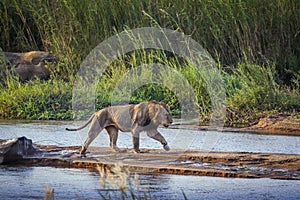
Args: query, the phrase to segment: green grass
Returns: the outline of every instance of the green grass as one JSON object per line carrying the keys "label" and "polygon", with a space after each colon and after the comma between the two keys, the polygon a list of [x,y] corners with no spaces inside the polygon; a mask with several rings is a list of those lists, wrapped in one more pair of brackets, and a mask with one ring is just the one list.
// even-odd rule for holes
{"label": "green grass", "polygon": [[0,118],[11,119],[68,119],[72,118],[71,104],[72,90],[72,85],[63,81],[59,80],[52,80],[48,82],[37,80],[24,84],[20,84],[16,79],[11,78],[8,83],[7,87],[0,90]]}
{"label": "green grass", "polygon": [[[299,112],[300,108],[300,101],[299,86],[295,85],[294,88],[282,87],[275,81],[275,71],[273,66],[262,67],[258,65],[246,63],[240,63],[237,67],[229,72],[223,70],[223,77],[227,95],[226,101],[228,113],[227,120],[227,125],[244,124],[248,124],[267,114],[269,112]],[[72,82],[66,82],[59,79],[55,79],[47,81],[41,81],[37,80],[22,84],[13,78],[10,78],[7,85],[0,90],[0,117],[8,119],[16,118],[21,119],[71,119],[73,114],[71,111],[72,93]],[[173,116],[180,114],[180,106],[177,98],[171,90],[159,84],[151,83],[138,88],[130,97],[130,103],[136,103],[153,99],[164,102],[170,105]],[[115,66],[109,75],[103,75],[98,84],[95,104],[98,109],[110,105],[113,92],[122,75],[129,71],[124,65],[123,67]],[[211,105],[205,82],[199,81],[199,77],[195,76],[194,68],[189,65],[178,69],[195,89],[201,118],[209,118]],[[123,96],[114,96],[121,104]]]}
{"label": "green grass", "polygon": [[[254,64],[244,62],[238,64],[236,68],[226,69],[222,71],[224,86],[226,90],[226,95],[227,113],[226,124],[232,126],[243,126],[248,125],[269,113],[297,113],[300,109],[300,99],[299,84],[299,80],[294,80],[295,84],[292,87],[280,86],[276,80],[276,75],[275,66],[270,64],[264,67]],[[35,80],[24,84],[20,83],[13,77],[9,78],[7,86],[3,86],[0,92],[0,118],[37,119],[70,119],[73,117],[72,108],[72,89],[73,83],[64,81],[55,77],[48,81]],[[152,59],[146,58],[138,54],[132,55],[138,57],[143,62],[153,62],[160,59],[164,60],[166,65],[181,73],[195,91],[197,104],[199,107],[200,118],[204,121],[210,117],[211,107],[211,101],[207,88],[207,84],[195,70],[195,68],[189,62],[179,66],[179,62],[167,61],[163,54],[151,52]],[[114,103],[121,104],[128,100],[123,94],[127,94],[128,92],[113,93],[117,85],[125,74],[132,71],[133,67],[127,66],[132,64],[120,58],[101,78],[97,86],[95,105],[97,110]],[[171,107],[172,116],[180,116],[180,101],[172,89],[166,87],[167,84],[150,83],[142,85],[132,92],[129,99],[130,103],[137,103],[143,101],[148,101],[154,99],[165,102]],[[146,77],[151,79],[152,74],[145,70],[142,74],[130,78],[137,80],[130,80],[127,87],[122,87],[125,91],[129,91],[133,84]],[[173,82],[172,75],[164,71],[161,76],[166,83]],[[83,116],[91,114],[83,111],[79,114]],[[130,60],[136,60],[132,56]],[[185,93],[186,97],[191,94]]]}
{"label": "green grass", "polygon": [[[58,65],[52,69],[52,79],[46,82],[37,80],[22,85],[12,76],[8,76],[2,59],[0,59],[2,83],[6,82],[0,89],[0,118],[43,119],[71,119],[73,115],[71,109],[72,105],[72,89],[76,73],[81,63],[91,50],[106,39],[122,31],[136,28],[154,26],[176,30],[190,36],[208,50],[214,59],[218,61],[218,67],[221,71],[226,91],[227,116],[226,123],[231,126],[240,125],[247,125],[257,120],[258,117],[277,112],[300,113],[300,96],[300,68],[299,28],[300,24],[300,2],[295,0],[231,1],[216,0],[190,1],[152,1],[148,0],[112,1],[97,0],[93,1],[39,1],[3,0],[0,4],[0,29],[3,30],[0,36],[0,47],[6,51],[17,51],[44,50],[55,54],[59,59]],[[190,63],[168,55],[161,51],[141,50],[123,56],[114,61],[101,78],[98,85],[95,103],[97,110],[110,104],[112,96],[122,103],[124,97],[112,92],[123,75],[141,64],[158,63],[168,66],[180,73],[194,89],[200,114],[203,121],[210,117],[211,109],[211,101],[205,80],[205,75],[200,72]],[[135,90],[130,97],[130,102],[135,103],[147,100],[155,99],[169,104],[173,115],[179,115],[181,110],[178,98],[171,89],[156,83],[149,83]],[[166,81],[172,80],[172,75],[166,75]]]}
{"label": "green grass", "polygon": [[266,115],[269,113],[279,113],[286,112],[288,113],[299,112],[300,108],[300,91],[298,86],[293,88],[283,87],[276,82],[276,73],[274,65],[269,65],[265,67],[262,67],[258,65],[246,63],[240,63],[235,70],[225,75],[225,84],[227,95],[226,103],[227,103],[228,112],[227,121],[231,126],[235,123],[248,125],[252,122],[258,121],[257,119]]}

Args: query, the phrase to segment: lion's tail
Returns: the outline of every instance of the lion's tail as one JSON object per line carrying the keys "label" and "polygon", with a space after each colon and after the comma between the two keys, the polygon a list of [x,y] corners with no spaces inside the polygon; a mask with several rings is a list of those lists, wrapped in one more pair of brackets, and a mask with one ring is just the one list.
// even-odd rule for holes
{"label": "lion's tail", "polygon": [[94,113],[88,120],[85,124],[77,128],[66,128],[67,131],[76,131],[80,130],[84,128],[91,122],[95,115]]}

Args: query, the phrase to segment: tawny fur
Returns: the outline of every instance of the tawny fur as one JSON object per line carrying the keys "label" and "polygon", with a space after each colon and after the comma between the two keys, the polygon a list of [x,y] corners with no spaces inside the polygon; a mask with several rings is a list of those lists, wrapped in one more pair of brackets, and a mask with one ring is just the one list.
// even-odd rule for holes
{"label": "tawny fur", "polygon": [[163,146],[165,150],[170,150],[164,137],[158,132],[157,128],[161,124],[167,127],[172,123],[172,119],[169,110],[168,106],[163,103],[155,101],[151,101],[133,105],[112,106],[105,108],[93,114],[90,118],[85,124],[78,128],[72,129],[68,128],[65,130],[72,131],[76,131],[85,128],[90,122],[91,124],[88,131],[88,135],[84,143],[80,152],[82,154],[84,154],[91,143],[99,134],[104,128],[109,135],[110,139],[110,146],[117,151],[119,150],[116,144],[118,136],[118,131],[127,132],[131,132],[132,136],[134,151],[138,153],[140,152],[139,145],[139,136],[142,131],[145,131],[149,137],[154,139],[160,142]]}

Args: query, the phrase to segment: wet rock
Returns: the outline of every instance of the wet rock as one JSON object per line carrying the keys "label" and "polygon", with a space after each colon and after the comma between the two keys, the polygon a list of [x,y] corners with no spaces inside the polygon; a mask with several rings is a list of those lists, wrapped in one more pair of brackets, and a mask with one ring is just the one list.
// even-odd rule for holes
{"label": "wet rock", "polygon": [[[50,76],[49,64],[56,63],[58,62],[58,59],[53,55],[48,52],[40,51],[32,51],[23,53],[7,52],[2,52],[0,51],[0,61],[5,60],[2,62],[7,62],[7,66],[5,67],[1,67],[0,65],[0,73],[4,75],[8,73],[10,74],[10,73],[18,75],[20,82],[24,82],[36,79],[37,78],[43,80],[47,80],[51,77]],[[10,72],[6,72],[7,69]]]}
{"label": "wet rock", "polygon": [[9,52],[3,52],[5,56],[11,64],[15,65],[19,63],[30,63],[34,65],[36,65],[40,63],[41,62],[47,61],[48,62],[58,62],[58,59],[53,55],[48,52],[42,51],[32,51],[23,53]]}
{"label": "wet rock", "polygon": [[265,129],[275,132],[273,131],[282,132],[287,132],[291,133],[296,132],[300,133],[300,119],[296,118],[296,117],[281,115],[270,115],[264,118],[261,118],[257,124],[249,128],[256,129]]}
{"label": "wet rock", "polygon": [[16,138],[9,140],[4,140],[0,141],[0,164],[6,164],[8,163],[17,161],[31,155],[33,155],[39,151],[33,146],[32,141],[33,140],[28,139],[25,137],[18,137],[20,138]]}

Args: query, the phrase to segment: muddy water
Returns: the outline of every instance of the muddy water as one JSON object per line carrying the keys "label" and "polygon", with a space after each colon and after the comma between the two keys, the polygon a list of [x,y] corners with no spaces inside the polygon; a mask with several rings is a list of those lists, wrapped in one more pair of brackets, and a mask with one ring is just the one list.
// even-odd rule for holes
{"label": "muddy water", "polygon": [[[135,195],[143,198],[156,199],[185,199],[182,190],[188,199],[300,199],[300,181],[293,181],[266,179],[237,179],[210,177],[167,175],[155,175],[139,174],[138,178],[139,187],[132,186]],[[0,166],[0,199],[41,199],[43,198],[46,185],[50,185],[54,190],[55,199],[102,199],[101,195],[115,199],[120,199],[123,195],[117,190],[108,185],[104,189],[99,183],[100,175],[96,172],[89,171],[85,169],[77,169],[42,167],[14,167]],[[300,137],[273,136],[230,133],[209,132],[171,129],[160,129],[172,148],[209,149],[214,150],[235,151],[289,153],[300,154]],[[21,121],[7,121],[5,122],[0,122],[0,139],[7,139],[20,136],[25,136],[33,140],[33,142],[43,144],[52,144],[64,146],[73,145],[80,145],[86,136],[86,129],[79,132],[68,132],[64,130],[67,127],[76,127],[81,123],[56,121],[48,122],[32,122],[28,123]],[[129,133],[120,133],[118,142],[118,146],[122,148],[126,147],[131,148],[131,137]],[[142,133],[141,144],[141,148],[161,148],[160,144],[149,139]],[[91,144],[97,146],[108,146],[108,135],[104,132]],[[127,194],[130,200],[130,193]]]}

